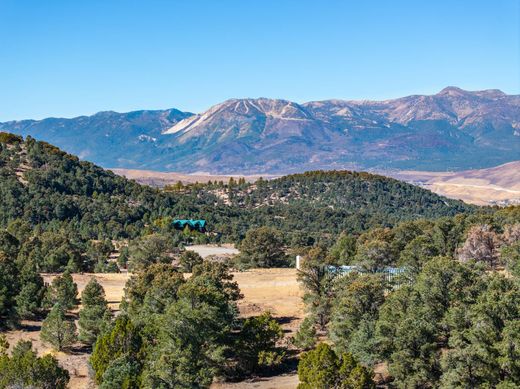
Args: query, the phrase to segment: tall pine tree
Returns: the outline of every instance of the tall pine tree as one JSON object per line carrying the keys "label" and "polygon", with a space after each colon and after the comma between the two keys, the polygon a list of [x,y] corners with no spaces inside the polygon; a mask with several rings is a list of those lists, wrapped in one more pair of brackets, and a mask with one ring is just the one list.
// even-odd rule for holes
{"label": "tall pine tree", "polygon": [[79,313],[79,319],[78,323],[79,327],[79,340],[86,344],[90,345],[94,344],[98,336],[108,325],[111,319],[111,313],[106,301],[104,289],[95,278],[92,278],[86,286],[81,295],[82,308]]}

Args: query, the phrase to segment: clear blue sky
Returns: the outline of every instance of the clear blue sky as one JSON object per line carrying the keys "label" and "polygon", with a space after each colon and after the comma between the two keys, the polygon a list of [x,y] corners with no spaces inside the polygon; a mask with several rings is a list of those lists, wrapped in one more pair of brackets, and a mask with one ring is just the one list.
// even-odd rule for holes
{"label": "clear blue sky", "polygon": [[183,1],[37,0],[0,0],[0,121],[51,116],[71,117],[106,110],[122,111],[176,107],[182,110],[198,112],[226,99],[236,97],[263,97],[284,98],[299,102],[331,98],[356,99],[381,99],[413,94],[433,94],[449,84],[468,89],[498,88],[510,94],[520,94],[520,0],[415,1],[323,1],[243,0]]}

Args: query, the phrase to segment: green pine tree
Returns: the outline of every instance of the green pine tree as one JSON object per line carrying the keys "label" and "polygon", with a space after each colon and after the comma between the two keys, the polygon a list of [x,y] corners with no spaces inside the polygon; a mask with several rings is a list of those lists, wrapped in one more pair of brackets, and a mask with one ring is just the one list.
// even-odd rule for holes
{"label": "green pine tree", "polygon": [[28,264],[21,270],[20,282],[22,286],[20,291],[16,297],[16,309],[19,316],[23,318],[32,318],[40,312],[45,294],[46,288],[43,279],[36,270],[34,264]]}
{"label": "green pine tree", "polygon": [[303,321],[298,331],[293,339],[293,344],[297,347],[304,350],[308,350],[314,347],[316,340],[316,334],[315,323],[316,319],[311,316],[307,316]]}
{"label": "green pine tree", "polygon": [[187,273],[191,273],[193,269],[196,265],[198,265],[202,264],[203,260],[203,258],[197,253],[193,251],[187,250],[180,255],[179,262],[181,270],[181,271]]}
{"label": "green pine tree", "polygon": [[67,319],[65,311],[58,303],[51,310],[45,320],[43,321],[40,336],[43,341],[52,345],[56,350],[61,351],[76,342],[77,338],[76,331],[76,327],[73,321]]}
{"label": "green pine tree", "polygon": [[111,319],[111,313],[106,301],[103,287],[99,284],[95,278],[92,278],[86,286],[81,295],[82,308],[79,312],[79,319],[78,323],[79,327],[79,340],[86,344],[91,345],[95,342],[99,334],[108,327]]}
{"label": "green pine tree", "polygon": [[66,310],[73,309],[77,306],[78,302],[77,299],[78,291],[76,283],[75,284],[69,271],[65,271],[62,275],[55,278],[48,289],[45,298],[45,303],[48,308],[58,304]]}

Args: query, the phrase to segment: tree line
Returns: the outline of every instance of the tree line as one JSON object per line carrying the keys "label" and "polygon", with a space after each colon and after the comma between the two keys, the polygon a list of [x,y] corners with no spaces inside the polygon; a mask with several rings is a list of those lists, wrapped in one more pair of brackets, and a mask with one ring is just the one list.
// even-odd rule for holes
{"label": "tree line", "polygon": [[432,218],[464,212],[472,212],[475,208],[458,201],[448,200],[423,189],[391,179],[366,173],[320,171],[249,183],[243,180],[183,186],[182,191],[168,189],[163,191],[138,184],[60,150],[50,144],[1,132],[0,143],[0,226],[5,228],[14,221],[40,233],[49,232],[72,236],[78,242],[134,239],[146,233],[148,228],[164,218],[207,219],[211,234],[199,238],[215,242],[240,242],[250,228],[269,226],[283,230],[290,246],[297,246],[302,240],[327,241],[341,231],[360,232],[374,226],[391,226],[401,221],[423,217]]}
{"label": "tree line", "polygon": [[[520,386],[520,370],[518,366],[520,346],[519,328],[520,320],[520,207],[510,207],[488,215],[462,215],[430,221],[423,220],[401,223],[391,229],[372,229],[356,237],[344,233],[331,248],[315,247],[306,252],[299,278],[305,290],[304,298],[308,314],[293,341],[297,346],[310,351],[301,358],[299,372],[302,387],[335,387],[329,382],[347,382],[347,378],[338,376],[339,372],[319,376],[308,372],[325,370],[335,360],[339,367],[343,354],[353,358],[369,371],[376,366],[384,366],[388,376],[375,376],[376,381],[396,388],[427,387],[455,388],[465,387],[511,388]],[[387,280],[375,271],[386,266],[401,266],[406,270],[398,287]],[[327,270],[326,265],[353,264],[366,271],[353,272],[341,277]],[[327,336],[332,342],[331,350],[321,344],[316,345],[317,339]]]}

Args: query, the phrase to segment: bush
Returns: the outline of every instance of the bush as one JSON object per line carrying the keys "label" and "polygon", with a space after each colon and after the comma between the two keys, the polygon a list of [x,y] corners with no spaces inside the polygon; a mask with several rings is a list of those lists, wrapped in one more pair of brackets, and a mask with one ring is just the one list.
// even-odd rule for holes
{"label": "bush", "polygon": [[0,133],[0,143],[10,144],[14,144],[23,142],[23,138],[22,137],[11,133],[1,132]]}
{"label": "bush", "polygon": [[42,357],[38,357],[36,353],[32,349],[32,343],[27,341],[19,341],[17,345],[13,348],[12,356],[10,357],[4,352],[8,345],[5,341],[0,341],[3,345],[0,346],[0,388],[43,388],[64,389],[67,387],[70,377],[67,371],[59,366],[58,362],[52,355],[48,354]]}
{"label": "bush", "polygon": [[315,349],[307,352],[302,355],[298,366],[298,374],[300,382],[298,389],[332,388],[355,389],[371,389],[375,388],[371,372],[357,361],[351,354],[345,353],[339,357],[330,346],[324,343],[320,343]]}
{"label": "bush", "polygon": [[306,350],[313,348],[316,342],[316,331],[314,323],[316,319],[312,317],[306,317],[303,321],[298,331],[294,337],[293,336],[292,342],[295,346],[301,349]]}
{"label": "bush", "polygon": [[248,318],[244,321],[236,348],[238,353],[239,369],[244,372],[249,373],[257,371],[267,367],[271,368],[281,364],[285,356],[285,352],[282,348],[277,347],[277,343],[283,338],[283,332],[279,324],[274,320],[268,311],[259,316]]}
{"label": "bush", "polygon": [[193,251],[187,250],[186,249],[181,255],[179,259],[180,268],[182,272],[189,273],[191,273],[196,265],[198,265],[202,264],[203,260],[203,258],[197,253]]}

